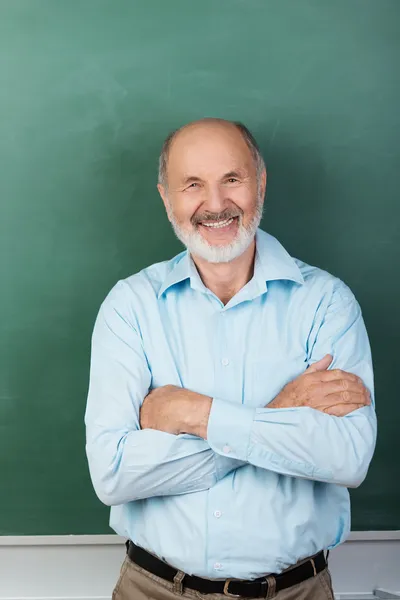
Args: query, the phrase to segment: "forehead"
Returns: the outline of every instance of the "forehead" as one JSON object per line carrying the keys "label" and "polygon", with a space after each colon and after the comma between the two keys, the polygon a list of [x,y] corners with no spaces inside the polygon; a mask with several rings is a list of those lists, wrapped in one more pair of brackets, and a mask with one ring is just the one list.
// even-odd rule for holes
{"label": "forehead", "polygon": [[171,145],[169,152],[167,169],[169,177],[178,177],[182,175],[205,176],[240,169],[251,171],[255,170],[253,157],[249,147],[238,129],[234,125],[197,124],[185,128],[177,134]]}

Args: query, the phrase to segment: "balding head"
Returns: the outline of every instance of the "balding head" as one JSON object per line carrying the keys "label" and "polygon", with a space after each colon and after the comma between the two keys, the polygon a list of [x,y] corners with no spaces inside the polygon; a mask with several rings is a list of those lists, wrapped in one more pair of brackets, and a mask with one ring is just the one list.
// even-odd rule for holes
{"label": "balding head", "polygon": [[246,126],[240,122],[226,120],[218,118],[205,118],[189,123],[170,133],[164,142],[159,159],[158,182],[166,188],[168,179],[167,174],[169,156],[172,146],[178,139],[184,133],[188,134],[203,131],[208,131],[210,135],[221,129],[229,130],[234,134],[232,137],[234,142],[235,135],[244,141],[252,156],[255,165],[258,181],[265,168],[265,164],[257,142],[252,134]]}

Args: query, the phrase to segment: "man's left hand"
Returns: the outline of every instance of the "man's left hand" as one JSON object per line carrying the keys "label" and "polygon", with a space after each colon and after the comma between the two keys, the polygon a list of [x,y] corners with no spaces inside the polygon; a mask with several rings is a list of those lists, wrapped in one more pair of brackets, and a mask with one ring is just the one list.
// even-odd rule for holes
{"label": "man's left hand", "polygon": [[183,433],[188,433],[207,439],[207,431],[208,419],[211,408],[212,398],[181,388],[171,385],[167,385],[152,390],[144,400],[140,413],[140,424],[142,429],[153,429],[177,435]]}

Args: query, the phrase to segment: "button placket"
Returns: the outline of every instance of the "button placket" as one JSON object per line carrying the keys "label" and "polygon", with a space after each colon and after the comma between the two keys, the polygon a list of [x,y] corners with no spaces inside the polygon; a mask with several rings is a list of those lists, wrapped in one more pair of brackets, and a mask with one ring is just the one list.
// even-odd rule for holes
{"label": "button placket", "polygon": [[[232,368],[234,356],[230,354],[231,350],[228,344],[229,338],[228,323],[229,325],[229,316],[224,309],[216,315],[215,342],[213,350],[215,374],[215,388],[214,393],[216,398],[221,397],[230,397],[233,390]],[[219,485],[209,489],[209,503],[210,509],[208,513],[209,524],[208,529],[209,534],[208,547],[208,555],[207,560],[209,569],[215,573],[215,577],[223,577],[224,566],[222,561],[220,541],[221,537],[226,535],[225,528],[227,524],[224,518],[224,510],[225,492],[223,491],[224,485]],[[231,448],[226,452],[222,451],[227,455],[231,452]]]}

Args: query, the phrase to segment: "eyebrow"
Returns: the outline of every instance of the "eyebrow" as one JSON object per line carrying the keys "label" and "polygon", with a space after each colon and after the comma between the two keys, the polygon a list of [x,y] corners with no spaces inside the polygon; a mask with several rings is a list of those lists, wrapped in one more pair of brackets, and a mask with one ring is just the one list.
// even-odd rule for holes
{"label": "eyebrow", "polygon": [[195,182],[201,181],[201,178],[199,177],[194,176],[190,176],[183,179],[182,184],[185,185]]}
{"label": "eyebrow", "polygon": [[225,174],[222,178],[222,179],[235,178],[241,178],[245,177],[245,173],[242,171],[239,170],[235,171],[231,171]]}
{"label": "eyebrow", "polygon": [[[247,175],[244,171],[236,170],[237,171],[233,170],[232,171],[225,173],[221,178],[221,180],[225,179],[234,178],[242,178],[247,176]],[[189,177],[185,177],[182,181],[182,185],[187,185],[192,183],[201,181],[203,180],[199,177],[195,176],[187,176]]]}

